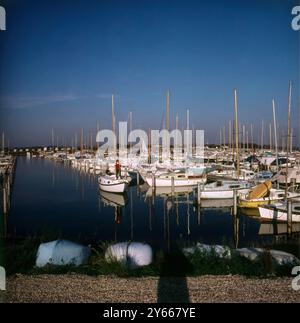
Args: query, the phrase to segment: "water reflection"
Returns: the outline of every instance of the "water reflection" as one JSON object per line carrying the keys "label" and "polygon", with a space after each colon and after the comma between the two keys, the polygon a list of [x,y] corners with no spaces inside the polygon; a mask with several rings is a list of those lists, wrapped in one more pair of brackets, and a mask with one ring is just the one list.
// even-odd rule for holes
{"label": "water reflection", "polygon": [[[274,234],[282,232],[282,225],[278,223],[278,228],[274,229],[270,224],[266,226],[256,217],[251,217],[242,213],[235,217],[231,215],[232,202],[224,200],[209,202],[201,201],[202,207],[198,208],[194,202],[195,198],[192,188],[177,188],[172,192],[171,188],[158,188],[154,191],[145,184],[130,186],[127,194],[123,195],[99,191],[96,174],[81,173],[67,166],[40,159],[27,160],[20,158],[18,163],[10,212],[7,220],[8,234],[21,236],[34,235],[42,235],[45,231],[60,232],[64,238],[75,239],[79,237],[86,242],[112,241],[110,240],[122,241],[131,240],[148,242],[153,248],[171,251],[178,245],[190,245],[200,242],[211,244],[219,244],[226,243],[236,247],[253,246],[258,246],[272,243]],[[294,226],[294,231],[300,232],[299,226]],[[214,208],[217,202],[222,208]]]}

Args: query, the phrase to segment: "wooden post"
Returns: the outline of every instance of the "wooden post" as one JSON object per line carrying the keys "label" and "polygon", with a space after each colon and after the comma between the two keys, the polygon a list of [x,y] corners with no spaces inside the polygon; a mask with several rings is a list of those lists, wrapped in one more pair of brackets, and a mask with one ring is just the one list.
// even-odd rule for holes
{"label": "wooden post", "polygon": [[156,182],[155,178],[155,174],[153,172],[152,177],[152,195],[154,198],[155,194]]}
{"label": "wooden post", "polygon": [[201,204],[201,184],[199,181],[197,184],[197,203],[199,207]]}
{"label": "wooden post", "polygon": [[295,192],[296,186],[296,178],[291,178],[291,185],[293,192]]}
{"label": "wooden post", "polygon": [[7,213],[7,195],[6,188],[4,185],[3,192],[3,212],[5,216]]}
{"label": "wooden post", "polygon": [[235,188],[233,191],[233,206],[234,204],[233,209],[233,215],[236,216],[237,214],[237,191]]}
{"label": "wooden post", "polygon": [[140,175],[138,171],[137,172],[136,174],[137,178],[137,186],[141,185],[140,184]]}
{"label": "wooden post", "polygon": [[172,176],[171,181],[171,195],[174,196],[175,190],[175,181],[174,176]]}

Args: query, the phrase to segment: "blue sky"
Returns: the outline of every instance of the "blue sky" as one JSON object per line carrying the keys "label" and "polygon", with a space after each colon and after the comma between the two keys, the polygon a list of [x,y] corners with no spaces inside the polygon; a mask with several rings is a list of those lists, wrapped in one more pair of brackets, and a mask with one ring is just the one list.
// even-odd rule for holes
{"label": "blue sky", "polygon": [[115,92],[117,120],[127,120],[129,111],[133,112],[134,128],[161,128],[165,110],[165,93],[169,88],[171,92],[171,119],[173,126],[178,112],[181,123],[185,123],[185,110],[190,109],[191,125],[198,129],[205,129],[205,141],[211,143],[219,141],[219,129],[234,118],[233,97],[234,87],[238,89],[240,121],[247,124],[255,123],[255,136],[259,135],[261,120],[268,124],[272,119],[272,97],[276,100],[280,125],[286,127],[288,86],[289,80],[293,81],[293,121],[298,144],[299,111],[299,33],[291,29],[291,9],[300,2],[290,0],[214,1],[183,1],[151,0],[129,1],[61,0],[51,1],[12,0],[0,2],[7,10],[7,31],[0,33],[0,130],[5,130],[12,146],[50,144],[52,127],[62,141],[71,139],[82,126],[88,132],[95,129],[98,121],[103,129],[111,126],[111,94]]}

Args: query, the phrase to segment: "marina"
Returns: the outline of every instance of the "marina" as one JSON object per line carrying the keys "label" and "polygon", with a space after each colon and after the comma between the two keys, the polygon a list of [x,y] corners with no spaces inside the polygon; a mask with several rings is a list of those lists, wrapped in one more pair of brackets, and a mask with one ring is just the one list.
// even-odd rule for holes
{"label": "marina", "polygon": [[[157,249],[170,250],[179,244],[186,245],[192,245],[199,241],[211,244],[221,244],[225,241],[232,246],[248,247],[255,246],[271,246],[279,241],[285,241],[289,231],[293,235],[298,233],[297,218],[292,219],[292,231],[277,230],[267,235],[264,226],[277,227],[276,219],[270,219],[276,222],[268,224],[266,218],[260,219],[259,212],[249,216],[244,209],[234,205],[233,189],[242,196],[256,184],[247,182],[231,181],[220,182],[232,187],[230,193],[222,193],[211,198],[205,195],[208,187],[217,188],[214,192],[220,193],[215,182],[205,185],[201,183],[193,186],[172,185],[152,187],[145,183],[135,170],[130,173],[132,177],[130,184],[126,179],[126,187],[122,193],[108,190],[102,190],[97,181],[101,176],[88,166],[83,158],[80,169],[74,162],[63,162],[58,155],[49,154],[48,156],[35,158],[31,156],[17,157],[18,165],[16,171],[10,211],[6,221],[6,230],[8,236],[22,237],[39,235],[43,236],[49,234],[54,238],[61,237],[76,240],[87,243],[95,243],[100,240],[107,241],[143,241],[149,243]],[[93,159],[89,156],[89,165],[94,165]],[[197,195],[198,187],[201,195]],[[30,190],[25,189],[30,186]]]}
{"label": "marina", "polygon": [[[297,28],[299,7],[296,0],[253,0],[247,4],[237,0],[199,1],[95,0],[57,1],[25,1],[6,1],[0,9],[0,127],[0,302],[138,302],[179,303],[202,302],[299,302],[300,220],[299,36]],[[174,313],[167,307],[156,311],[157,318]],[[134,318],[146,314],[129,308],[123,311]],[[92,311],[86,311],[88,321]]]}

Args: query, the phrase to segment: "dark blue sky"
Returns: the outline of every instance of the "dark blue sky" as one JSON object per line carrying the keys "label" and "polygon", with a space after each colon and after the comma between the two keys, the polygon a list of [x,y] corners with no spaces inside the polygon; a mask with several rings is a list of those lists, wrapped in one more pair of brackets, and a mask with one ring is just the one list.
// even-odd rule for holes
{"label": "dark blue sky", "polygon": [[72,0],[42,1],[18,0],[0,1],[7,11],[7,31],[0,33],[0,130],[5,130],[9,137],[11,145],[49,145],[52,127],[59,137],[69,139],[83,126],[87,131],[95,128],[98,121],[103,129],[111,126],[111,92],[116,94],[117,120],[127,120],[129,111],[133,111],[134,128],[161,128],[165,107],[165,91],[171,90],[172,125],[178,112],[181,123],[185,122],[185,110],[190,108],[191,124],[196,128],[205,130],[205,142],[219,142],[219,129],[234,117],[233,100],[233,89],[238,88],[240,121],[249,124],[254,122],[256,135],[258,135],[262,118],[268,124],[272,117],[272,98],[276,98],[279,120],[282,126],[286,125],[288,87],[289,80],[293,80],[293,127],[299,129],[299,33],[291,29],[291,10],[299,1],[288,0],[216,1],[173,1],[162,0],[118,1]]}

